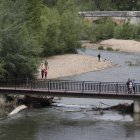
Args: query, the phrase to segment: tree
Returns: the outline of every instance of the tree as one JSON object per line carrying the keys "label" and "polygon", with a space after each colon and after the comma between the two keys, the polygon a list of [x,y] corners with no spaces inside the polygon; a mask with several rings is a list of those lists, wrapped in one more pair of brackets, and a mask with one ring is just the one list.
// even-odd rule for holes
{"label": "tree", "polygon": [[[1,21],[0,24],[0,53],[1,69],[0,69],[3,74],[4,77],[13,77],[17,78],[29,76],[31,77],[35,72],[36,68],[37,69],[36,65],[37,63],[36,59],[40,50],[39,46],[40,46],[39,42],[40,43],[38,35],[41,28],[40,22],[39,19],[39,13],[40,15],[39,9],[40,5],[36,5],[39,4],[40,0],[36,0],[36,4],[32,1],[25,0],[21,1],[22,0],[17,0],[13,1],[5,0],[0,3],[0,13],[2,13],[0,16]],[[34,5],[35,10],[34,12],[33,7]]]}
{"label": "tree", "polygon": [[61,44],[64,44],[62,45],[67,47],[65,47],[65,51],[66,53],[71,52],[76,52],[76,49],[80,47],[79,40],[80,40],[80,36],[82,29],[81,22],[79,17],[77,13],[78,13],[78,9],[77,9],[74,1],[70,0],[67,1],[63,0],[59,0],[58,5],[57,3],[57,8],[61,16],[61,20],[60,25],[61,35],[59,36],[61,36],[60,40]]}
{"label": "tree", "polygon": [[[43,53],[42,51],[43,56],[45,56],[57,54],[61,54],[65,53],[76,52],[77,48],[80,46],[79,42],[81,34],[81,24],[80,19],[77,14],[78,12],[75,5],[74,1],[69,0],[67,1],[63,0],[59,0],[56,7],[52,9],[47,8],[46,12],[44,14],[45,18],[48,23],[46,25],[46,37]],[[49,20],[46,19],[48,18]]]}

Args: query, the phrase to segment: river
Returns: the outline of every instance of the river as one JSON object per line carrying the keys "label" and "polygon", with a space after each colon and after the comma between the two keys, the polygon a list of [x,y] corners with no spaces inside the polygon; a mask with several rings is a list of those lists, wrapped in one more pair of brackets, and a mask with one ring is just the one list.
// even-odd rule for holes
{"label": "river", "polygon": [[[119,103],[130,103],[133,101],[121,100],[107,100],[91,99],[67,98],[63,98],[60,100],[56,100],[56,103],[52,107],[41,109],[28,109],[21,112],[11,117],[3,115],[4,114],[0,113],[0,140],[73,140],[92,140],[90,139],[99,140],[140,140],[140,114],[135,114],[133,115],[120,113],[116,111],[105,111],[101,113],[100,111],[91,111],[92,107],[100,106],[101,107],[107,107],[111,105],[115,105]],[[111,60],[116,65],[111,68],[95,72],[91,72],[73,76],[69,77],[61,78],[64,79],[84,81],[91,81],[126,82],[128,78],[136,79],[136,82],[140,82],[140,66],[129,66],[128,64],[129,60],[130,62],[139,64],[138,62],[140,59],[140,55],[136,53],[110,52],[108,51],[100,51],[103,59]],[[79,54],[97,56],[99,50],[86,49],[85,51],[78,50]]]}

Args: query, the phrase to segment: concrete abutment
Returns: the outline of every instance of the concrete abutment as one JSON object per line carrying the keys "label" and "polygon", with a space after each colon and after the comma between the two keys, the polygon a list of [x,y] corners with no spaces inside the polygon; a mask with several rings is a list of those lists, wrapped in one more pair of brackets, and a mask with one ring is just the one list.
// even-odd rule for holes
{"label": "concrete abutment", "polygon": [[134,113],[139,113],[140,115],[140,100],[134,100]]}

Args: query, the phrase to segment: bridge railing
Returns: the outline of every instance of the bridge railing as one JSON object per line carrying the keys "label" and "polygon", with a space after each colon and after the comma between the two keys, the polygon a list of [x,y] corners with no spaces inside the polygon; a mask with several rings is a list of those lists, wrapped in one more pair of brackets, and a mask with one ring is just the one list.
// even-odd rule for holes
{"label": "bridge railing", "polygon": [[[49,91],[62,92],[69,92],[92,93],[96,93],[98,94],[103,93],[108,94],[112,93],[117,94],[124,94],[128,92],[127,86],[126,83],[116,82],[101,82],[83,81],[78,81],[60,80],[44,80],[40,79],[36,80],[30,80],[26,79],[18,80],[12,80],[6,79],[4,80],[0,80],[0,89],[11,89],[18,90],[16,89],[31,90]],[[136,87],[135,93],[140,93],[140,83],[136,83],[135,89]]]}

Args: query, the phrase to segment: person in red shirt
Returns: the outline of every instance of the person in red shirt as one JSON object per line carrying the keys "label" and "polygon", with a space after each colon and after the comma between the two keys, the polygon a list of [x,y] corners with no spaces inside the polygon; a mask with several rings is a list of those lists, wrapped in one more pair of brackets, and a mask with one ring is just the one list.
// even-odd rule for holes
{"label": "person in red shirt", "polygon": [[44,69],[45,79],[47,78],[48,70],[46,69]]}

